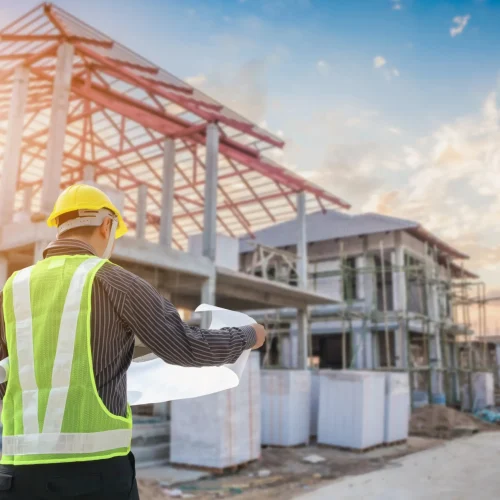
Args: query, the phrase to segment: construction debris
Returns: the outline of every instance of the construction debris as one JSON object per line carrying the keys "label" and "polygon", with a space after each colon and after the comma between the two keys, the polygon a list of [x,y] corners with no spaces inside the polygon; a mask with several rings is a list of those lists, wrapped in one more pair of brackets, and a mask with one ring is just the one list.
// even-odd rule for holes
{"label": "construction debris", "polygon": [[438,405],[432,405],[425,407],[416,409],[413,413],[410,420],[410,434],[417,436],[445,439],[451,439],[462,435],[475,433],[484,430],[495,430],[495,426],[482,421],[472,415],[464,413],[454,409]]}
{"label": "construction debris", "polygon": [[308,463],[315,464],[323,462],[325,462],[326,459],[324,457],[317,455],[313,454],[306,457],[304,457],[303,461]]}

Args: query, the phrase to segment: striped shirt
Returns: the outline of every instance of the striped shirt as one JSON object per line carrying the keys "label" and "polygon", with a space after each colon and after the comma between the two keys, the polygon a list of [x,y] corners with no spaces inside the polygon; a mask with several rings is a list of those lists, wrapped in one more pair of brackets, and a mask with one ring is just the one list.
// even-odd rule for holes
{"label": "striped shirt", "polygon": [[[155,354],[169,364],[195,367],[220,365],[235,362],[243,351],[252,347],[256,342],[256,334],[251,326],[239,328],[225,328],[221,330],[205,330],[190,326],[183,322],[174,306],[143,279],[116,265],[105,263],[96,274],[92,290],[91,339],[94,373],[99,395],[111,413],[122,416],[126,415],[127,401],[126,373],[133,358],[136,337]],[[87,244],[77,240],[63,239],[52,242],[44,252],[44,257],[67,255],[95,255],[93,248]],[[2,302],[2,294],[0,290],[0,360],[8,356]],[[0,398],[4,396],[6,387],[4,383],[0,387]]]}

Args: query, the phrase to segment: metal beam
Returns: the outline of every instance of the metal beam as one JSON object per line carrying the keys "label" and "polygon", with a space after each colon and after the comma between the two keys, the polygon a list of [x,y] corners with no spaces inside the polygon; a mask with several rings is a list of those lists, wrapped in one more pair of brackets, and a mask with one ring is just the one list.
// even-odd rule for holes
{"label": "metal beam", "polygon": [[160,244],[170,247],[172,246],[173,218],[175,186],[174,187],[175,173],[175,140],[171,139],[166,139],[164,145],[163,175],[162,178],[162,195],[161,212],[159,238]]}
{"label": "metal beam", "polygon": [[14,210],[15,197],[20,165],[21,155],[22,138],[24,125],[24,114],[27,97],[29,82],[29,69],[24,67],[20,67],[15,70],[14,78],[9,116],[9,122],[5,146],[4,159],[2,173],[2,181],[0,187],[0,225],[11,223]]}
{"label": "metal beam", "polygon": [[67,43],[60,44],[57,54],[57,59],[50,125],[42,190],[41,203],[41,212],[49,214],[59,194],[64,150],[65,133],[69,108],[69,101],[74,53],[74,49],[72,45]]}

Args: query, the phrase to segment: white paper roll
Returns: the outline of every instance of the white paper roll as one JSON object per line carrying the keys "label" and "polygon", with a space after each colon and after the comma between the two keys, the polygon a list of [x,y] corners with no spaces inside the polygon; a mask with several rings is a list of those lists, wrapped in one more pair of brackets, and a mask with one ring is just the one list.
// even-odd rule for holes
{"label": "white paper roll", "polygon": [[[239,359],[235,363],[217,367],[208,367],[196,368],[171,365],[154,356],[150,355],[138,359],[132,363],[127,373],[127,396],[130,406],[198,397],[233,388],[237,386],[244,370],[251,351],[247,350],[243,352]],[[196,312],[211,312],[212,318],[210,329],[220,329],[224,327],[239,327],[256,323],[253,319],[245,314],[204,304],[197,307]]]}
{"label": "white paper roll", "polygon": [[7,357],[0,361],[0,383],[4,383],[8,380],[9,370],[9,358]]}

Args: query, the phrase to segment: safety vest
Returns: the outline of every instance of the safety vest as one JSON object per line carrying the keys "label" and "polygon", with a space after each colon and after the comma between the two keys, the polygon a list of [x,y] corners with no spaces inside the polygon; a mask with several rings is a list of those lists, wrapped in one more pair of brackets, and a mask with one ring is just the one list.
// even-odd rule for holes
{"label": "safety vest", "polygon": [[2,413],[3,435],[3,453],[1,463],[19,465],[84,461],[111,458],[129,453],[132,433],[132,418],[129,406],[126,417],[116,416],[106,408],[97,391],[92,362],[90,321],[92,285],[97,271],[107,261],[91,256],[60,256],[49,258],[16,273],[8,280],[3,290],[3,308],[9,359],[9,375]]}

